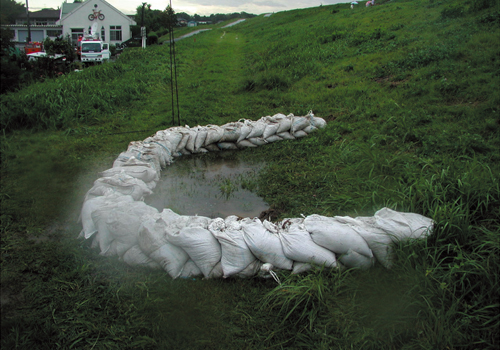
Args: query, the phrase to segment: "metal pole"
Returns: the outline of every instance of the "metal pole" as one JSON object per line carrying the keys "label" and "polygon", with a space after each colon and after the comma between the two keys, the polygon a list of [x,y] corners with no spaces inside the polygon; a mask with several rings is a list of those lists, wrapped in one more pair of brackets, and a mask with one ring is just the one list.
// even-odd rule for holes
{"label": "metal pole", "polygon": [[142,48],[145,49],[146,47],[146,29],[144,25],[144,8],[146,4],[145,2],[143,3],[142,4],[142,17],[141,30],[142,44]]}
{"label": "metal pole", "polygon": [[26,7],[27,19],[27,23],[28,35],[26,39],[27,43],[31,42],[30,22],[29,11],[29,9],[28,0],[26,0]]}

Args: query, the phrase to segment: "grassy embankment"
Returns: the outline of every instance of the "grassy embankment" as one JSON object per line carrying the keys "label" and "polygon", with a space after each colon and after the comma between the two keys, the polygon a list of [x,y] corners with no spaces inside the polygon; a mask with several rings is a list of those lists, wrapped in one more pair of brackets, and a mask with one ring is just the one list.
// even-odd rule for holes
{"label": "grassy embankment", "polygon": [[305,139],[274,144],[233,156],[265,158],[269,165],[259,179],[259,192],[283,217],[315,213],[327,215],[370,215],[383,206],[417,212],[433,218],[438,224],[430,240],[399,246],[397,264],[390,272],[378,267],[366,272],[350,271],[340,274],[322,270],[302,276],[281,276],[285,283],[279,288],[270,280],[170,280],[164,273],[126,267],[116,260],[99,256],[86,242],[76,241],[79,204],[99,170],[106,169],[131,140],[141,140],[158,130],[171,126],[168,46],[129,50],[116,63],[84,70],[1,97],[2,153],[1,182],[2,348],[125,349],[131,348],[222,349],[292,348],[297,349],[417,349],[499,348],[499,178],[499,46],[500,38],[498,1],[392,1],[367,9],[361,4],[352,11],[345,4],[278,13],[266,19],[262,15],[230,28],[203,33],[196,39],[177,42],[181,124],[219,124],[244,118],[254,119],[279,112],[300,115],[310,110],[329,121],[327,128]]}

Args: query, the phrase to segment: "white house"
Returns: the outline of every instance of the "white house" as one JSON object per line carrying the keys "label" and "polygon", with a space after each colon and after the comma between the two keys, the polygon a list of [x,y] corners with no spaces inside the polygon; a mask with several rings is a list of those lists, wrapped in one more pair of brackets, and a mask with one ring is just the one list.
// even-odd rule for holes
{"label": "white house", "polygon": [[62,3],[60,19],[56,23],[61,25],[64,36],[69,35],[75,43],[79,36],[90,32],[92,25],[96,23],[103,41],[113,44],[120,43],[131,38],[131,34],[130,25],[136,25],[135,21],[115,8],[105,0],[87,0],[82,3]]}
{"label": "white house", "polygon": [[[131,38],[132,34],[130,28],[131,25],[137,25],[133,19],[119,11],[105,0],[87,0],[81,3],[63,3],[60,10],[45,9],[37,12],[30,12],[30,23],[31,41],[42,41],[48,37],[54,39],[59,36],[67,37],[68,34],[72,39],[75,46],[79,36],[89,32],[93,24],[96,23],[103,40],[111,44],[116,44]],[[27,15],[23,14],[16,20],[16,24],[3,25],[14,32],[14,37],[13,41],[20,43],[24,43],[28,35],[27,20]]]}

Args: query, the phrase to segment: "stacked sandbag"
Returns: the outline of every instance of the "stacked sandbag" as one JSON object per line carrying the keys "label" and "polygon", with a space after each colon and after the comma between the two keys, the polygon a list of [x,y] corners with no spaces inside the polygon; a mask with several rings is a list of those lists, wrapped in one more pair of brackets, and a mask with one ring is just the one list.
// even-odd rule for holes
{"label": "stacked sandbag", "polygon": [[433,224],[432,220],[416,213],[404,213],[385,208],[378,211],[371,217],[328,217],[314,214],[303,218],[289,218],[276,223],[256,218],[240,218],[236,216],[212,219],[207,217],[180,215],[167,208],[160,212],[144,203],[143,199],[152,193],[160,177],[161,169],[171,164],[175,157],[190,154],[254,147],[282,140],[290,140],[306,136],[311,132],[326,125],[325,120],[315,117],[311,112],[305,116],[277,114],[254,121],[244,119],[220,126],[215,125],[175,127],[160,131],[144,140],[131,142],[126,151],[119,155],[111,168],[103,171],[85,197],[80,217],[83,226],[80,236],[86,239],[93,237],[92,247],[100,247],[101,254],[119,256],[127,265],[162,269],[173,278],[189,278],[193,277],[216,278],[271,276],[276,279],[275,270],[287,270],[293,273],[303,273],[315,266],[368,269],[377,262],[389,269],[392,264],[391,246],[396,242],[424,238],[430,234]]}

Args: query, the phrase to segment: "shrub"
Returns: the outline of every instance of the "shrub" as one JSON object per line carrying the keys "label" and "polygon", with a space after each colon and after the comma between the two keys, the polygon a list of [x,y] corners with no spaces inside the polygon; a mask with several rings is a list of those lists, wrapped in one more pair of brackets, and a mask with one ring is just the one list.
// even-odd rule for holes
{"label": "shrub", "polygon": [[149,32],[147,36],[147,44],[150,45],[158,44],[158,34],[157,36],[156,32]]}

